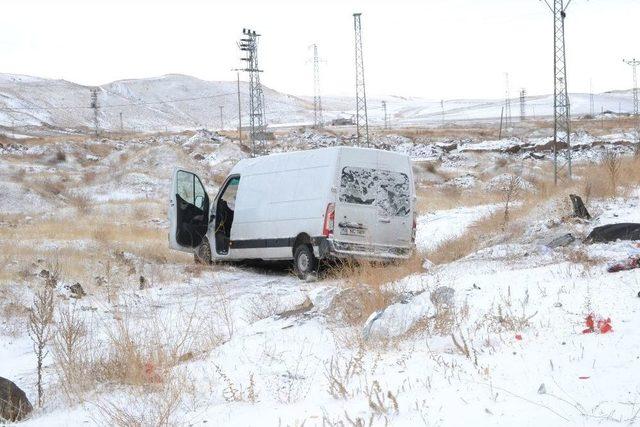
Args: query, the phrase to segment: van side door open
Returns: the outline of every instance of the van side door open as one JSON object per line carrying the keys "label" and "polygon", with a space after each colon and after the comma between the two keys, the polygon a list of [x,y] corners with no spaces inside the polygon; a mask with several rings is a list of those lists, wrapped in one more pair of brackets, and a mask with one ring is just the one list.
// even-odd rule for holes
{"label": "van side door open", "polygon": [[231,175],[223,185],[215,201],[215,221],[214,225],[215,249],[218,255],[224,256],[229,254],[231,242],[231,232],[234,219],[235,209],[235,205],[240,179],[240,175]]}
{"label": "van side door open", "polygon": [[207,232],[209,221],[209,198],[199,177],[193,173],[182,169],[174,169],[169,211],[170,228],[169,237],[170,248],[191,253],[201,244]]}

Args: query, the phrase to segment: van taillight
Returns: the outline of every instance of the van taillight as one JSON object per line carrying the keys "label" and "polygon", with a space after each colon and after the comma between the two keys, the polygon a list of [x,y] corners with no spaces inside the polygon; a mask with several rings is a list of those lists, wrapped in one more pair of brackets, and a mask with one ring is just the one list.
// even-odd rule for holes
{"label": "van taillight", "polygon": [[335,204],[330,202],[327,206],[326,211],[324,222],[323,231],[323,236],[328,237],[333,234],[334,229],[335,215]]}

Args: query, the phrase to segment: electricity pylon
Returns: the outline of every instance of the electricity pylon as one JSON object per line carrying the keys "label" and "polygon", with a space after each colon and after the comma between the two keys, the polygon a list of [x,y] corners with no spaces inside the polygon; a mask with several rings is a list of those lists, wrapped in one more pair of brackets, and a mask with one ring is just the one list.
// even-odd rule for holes
{"label": "electricity pylon", "polygon": [[314,113],[314,128],[321,128],[323,125],[323,115],[321,95],[320,82],[320,69],[319,64],[318,49],[316,44],[313,44],[313,48],[314,56],[313,60],[314,74],[314,97],[313,101]]}
{"label": "electricity pylon", "polygon": [[362,145],[363,141],[369,146],[369,138],[368,119],[365,80],[362,45],[361,24],[361,13],[354,13],[355,52],[356,96],[356,123],[357,141],[358,145]]}
{"label": "electricity pylon", "polygon": [[250,104],[249,108],[250,136],[252,147],[252,156],[263,154],[267,154],[266,139],[266,122],[264,114],[264,97],[262,87],[260,81],[260,73],[263,71],[259,69],[258,60],[258,38],[261,35],[249,29],[243,29],[243,37],[240,42],[240,49],[246,56],[240,59],[246,62],[246,67],[242,70],[249,73],[249,97]]}
{"label": "electricity pylon", "polygon": [[[548,0],[544,0],[547,5],[553,14],[554,26],[554,141],[554,183],[557,184],[563,170],[567,168],[567,173],[566,177],[571,181],[572,175],[571,145],[570,138],[570,103],[567,86],[566,52],[565,43],[565,27],[566,11],[572,0],[570,0],[565,4],[564,0],[553,0],[553,8],[550,4]],[[562,161],[560,157],[564,157],[564,163]]]}

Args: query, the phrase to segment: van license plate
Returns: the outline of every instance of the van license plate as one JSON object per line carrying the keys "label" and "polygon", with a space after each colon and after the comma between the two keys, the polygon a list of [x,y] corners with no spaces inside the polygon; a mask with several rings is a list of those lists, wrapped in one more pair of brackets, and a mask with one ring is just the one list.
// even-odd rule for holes
{"label": "van license plate", "polygon": [[360,236],[364,236],[365,234],[365,230],[361,229],[349,228],[342,228],[340,232],[343,235]]}

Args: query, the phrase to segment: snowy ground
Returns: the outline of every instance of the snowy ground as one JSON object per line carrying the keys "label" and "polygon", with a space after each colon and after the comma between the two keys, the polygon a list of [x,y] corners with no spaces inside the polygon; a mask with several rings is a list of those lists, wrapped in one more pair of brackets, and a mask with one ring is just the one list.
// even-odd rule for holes
{"label": "snowy ground", "polygon": [[[134,338],[160,339],[165,347],[180,340],[178,363],[156,370],[153,357],[149,382],[142,385],[100,380],[71,402],[64,395],[53,352],[45,360],[45,403],[23,425],[125,424],[113,415],[114,407],[142,425],[157,425],[159,408],[171,407],[167,424],[251,426],[372,425],[593,425],[634,424],[640,411],[640,388],[634,374],[639,367],[640,279],[637,270],[609,275],[605,266],[640,250],[630,242],[585,245],[578,241],[565,248],[550,249],[541,244],[569,231],[582,238],[594,226],[616,222],[640,222],[640,191],[632,191],[628,197],[595,201],[589,206],[597,216],[589,223],[570,222],[555,206],[542,206],[535,217],[527,219],[522,240],[492,243],[462,259],[414,273],[386,286],[399,297],[375,325],[391,325],[388,337],[366,334],[366,325],[345,323],[336,313],[359,309],[357,303],[340,306],[350,285],[347,279],[324,277],[314,282],[301,282],[282,267],[223,265],[196,269],[190,258],[165,251],[166,223],[161,202],[153,194],[163,194],[168,181],[167,163],[184,163],[198,170],[216,167],[246,155],[226,141],[214,142],[215,148],[178,139],[174,141],[138,141],[113,146],[107,153],[65,144],[66,160],[57,164],[40,163],[37,145],[18,155],[4,158],[0,172],[4,183],[12,182],[12,196],[4,199],[1,244],[4,249],[0,307],[0,375],[14,381],[35,401],[35,359],[22,315],[13,314],[18,306],[29,306],[34,287],[42,286],[38,275],[54,255],[73,249],[73,263],[66,263],[55,294],[58,308],[71,307],[85,321],[94,351],[108,348],[111,333],[125,323]],[[417,247],[426,252],[471,230],[474,223],[500,207],[486,204],[425,212],[418,218]],[[103,220],[138,227],[131,232],[150,233],[151,244],[128,242],[123,255],[114,254],[130,236],[72,233],[68,230],[50,232],[40,221],[65,220],[63,227],[77,229],[97,215]],[[70,187],[52,199],[16,170],[25,166],[30,173],[59,174],[61,169]],[[583,334],[585,317],[590,313],[611,319],[613,333]],[[18,195],[27,187],[43,211],[28,219],[14,217],[25,205]],[[447,307],[433,304],[431,293],[444,285],[455,291]],[[80,280],[89,294],[81,299],[70,298],[66,286]],[[70,204],[72,194],[85,196],[92,206],[88,214]],[[120,206],[128,210],[141,209],[130,217],[118,219]],[[89,155],[96,155],[90,166],[79,165]],[[224,167],[207,174],[212,182]],[[138,287],[138,276],[145,276],[147,285]],[[93,284],[96,275],[106,280],[102,285]],[[87,169],[98,174],[87,182]],[[18,240],[11,230],[25,231]],[[84,256],[88,265],[76,266]]]}

